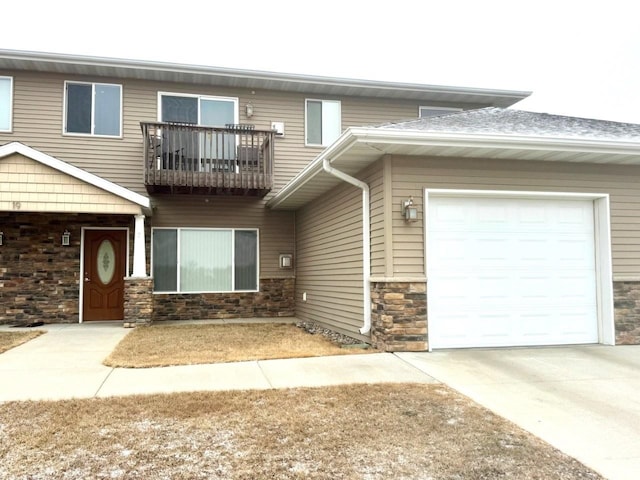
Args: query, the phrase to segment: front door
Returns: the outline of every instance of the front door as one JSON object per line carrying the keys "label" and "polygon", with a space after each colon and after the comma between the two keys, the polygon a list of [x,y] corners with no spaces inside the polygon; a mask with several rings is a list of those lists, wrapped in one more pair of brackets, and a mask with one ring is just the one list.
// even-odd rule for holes
{"label": "front door", "polygon": [[84,279],[83,302],[83,321],[102,320],[124,320],[124,279],[126,272],[127,234],[126,230],[86,230],[84,246]]}

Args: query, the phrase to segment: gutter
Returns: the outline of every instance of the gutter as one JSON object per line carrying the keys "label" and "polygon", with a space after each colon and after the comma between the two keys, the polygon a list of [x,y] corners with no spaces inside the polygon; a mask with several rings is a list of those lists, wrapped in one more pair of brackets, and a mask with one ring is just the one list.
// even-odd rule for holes
{"label": "gutter", "polygon": [[329,174],[362,190],[362,219],[363,226],[362,230],[363,258],[363,293],[364,321],[363,326],[359,330],[362,335],[367,334],[371,328],[371,310],[370,273],[370,265],[371,261],[370,254],[370,215],[369,198],[370,194],[368,184],[332,167],[328,158],[324,157],[322,165],[323,170]]}

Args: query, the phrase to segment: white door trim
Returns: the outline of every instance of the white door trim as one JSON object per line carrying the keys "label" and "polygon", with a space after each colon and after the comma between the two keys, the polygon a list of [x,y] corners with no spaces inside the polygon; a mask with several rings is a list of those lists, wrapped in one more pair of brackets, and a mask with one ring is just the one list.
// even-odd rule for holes
{"label": "white door trim", "polygon": [[[596,291],[598,326],[598,340],[600,344],[615,345],[612,260],[610,224],[610,207],[609,194],[603,193],[544,192],[532,191],[471,190],[457,189],[434,189],[424,188],[424,249],[425,269],[427,280],[427,314],[428,332],[431,331],[430,320],[431,316],[429,306],[429,254],[428,249],[429,219],[428,210],[430,197],[444,196],[449,197],[491,197],[508,198],[557,199],[592,200],[594,207],[594,218],[596,265]],[[433,350],[429,340],[429,351]]]}

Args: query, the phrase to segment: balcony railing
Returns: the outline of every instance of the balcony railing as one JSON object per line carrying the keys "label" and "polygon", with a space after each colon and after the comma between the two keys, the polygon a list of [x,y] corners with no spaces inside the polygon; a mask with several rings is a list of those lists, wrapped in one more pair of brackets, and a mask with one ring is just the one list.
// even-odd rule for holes
{"label": "balcony railing", "polygon": [[147,190],[151,193],[200,193],[246,195],[264,195],[272,188],[273,174],[273,146],[274,132],[266,130],[255,130],[252,125],[236,124],[228,125],[224,128],[202,127],[189,124],[165,123],[141,123],[144,141],[145,183]]}

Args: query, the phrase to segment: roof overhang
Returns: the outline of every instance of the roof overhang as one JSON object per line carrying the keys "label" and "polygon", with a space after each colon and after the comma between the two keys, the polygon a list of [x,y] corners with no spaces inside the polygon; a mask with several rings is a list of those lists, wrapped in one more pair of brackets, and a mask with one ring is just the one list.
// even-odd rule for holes
{"label": "roof overhang", "polygon": [[338,185],[340,181],[323,170],[323,162],[327,158],[331,165],[349,175],[353,176],[385,155],[401,155],[405,156],[506,159],[514,161],[537,161],[640,165],[640,143],[612,140],[561,138],[525,136],[447,133],[361,127],[349,128],[329,147],[269,200],[268,206],[275,209],[296,209]]}
{"label": "roof overhang", "polygon": [[0,159],[7,157],[14,154],[18,154],[44,165],[87,184],[125,200],[130,203],[140,207],[140,211],[150,215],[151,209],[149,198],[139,194],[91,173],[21,143],[17,142],[13,142],[0,146]]}
{"label": "roof overhang", "polygon": [[473,105],[505,107],[510,106],[529,96],[532,92],[505,90],[426,85],[422,84],[388,82],[281,73],[148,61],[132,60],[0,49],[0,69],[37,71],[64,74],[172,82],[252,89],[261,89],[324,95],[338,95],[411,100],[444,104],[451,103]]}

